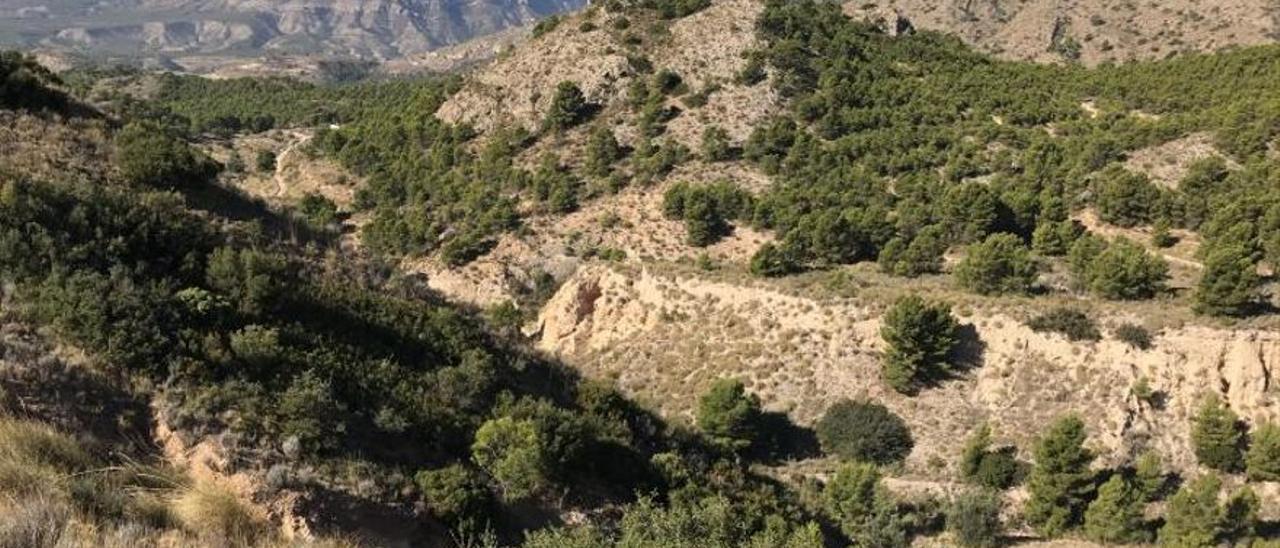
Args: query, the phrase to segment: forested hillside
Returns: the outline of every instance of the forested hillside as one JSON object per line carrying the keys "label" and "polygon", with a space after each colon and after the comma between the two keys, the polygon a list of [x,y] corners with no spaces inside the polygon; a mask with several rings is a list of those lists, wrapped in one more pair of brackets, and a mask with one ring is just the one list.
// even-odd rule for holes
{"label": "forested hillside", "polygon": [[[784,0],[609,1],[540,26],[528,43],[474,72],[454,77],[317,85],[282,79],[206,80],[189,76],[84,72],[56,79],[25,58],[9,55],[0,91],[11,140],[49,153],[0,171],[0,315],[23,338],[26,355],[73,356],[154,422],[159,445],[136,450],[144,464],[182,461],[196,481],[172,479],[158,503],[131,494],[107,506],[100,499],[142,481],[127,476],[47,493],[55,520],[0,514],[0,543],[49,545],[140,527],[149,534],[266,545],[291,541],[474,546],[990,546],[1056,539],[1101,545],[1266,546],[1276,541],[1280,450],[1274,272],[1280,261],[1280,195],[1275,144],[1280,136],[1280,47],[1269,46],[1094,68],[997,60],[943,34],[880,26],[847,16],[835,2]],[[103,446],[71,447],[93,426],[27,403],[28,385],[0,376],[11,453],[0,452],[0,473],[76,474],[122,458]],[[183,505],[189,485],[222,485],[234,510],[215,518]],[[107,137],[71,145],[54,130],[91,126]],[[25,484],[0,476],[0,493],[16,500]],[[73,159],[99,168],[48,177]],[[315,165],[336,176],[303,180]]]}

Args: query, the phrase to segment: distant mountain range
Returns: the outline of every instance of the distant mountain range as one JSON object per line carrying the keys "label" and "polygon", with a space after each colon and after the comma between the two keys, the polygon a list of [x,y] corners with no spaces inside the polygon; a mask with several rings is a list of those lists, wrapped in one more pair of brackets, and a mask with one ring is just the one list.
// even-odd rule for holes
{"label": "distant mountain range", "polygon": [[0,3],[0,45],[47,48],[103,55],[151,57],[198,55],[259,55],[263,53],[347,56],[381,60],[426,52],[529,23],[542,18],[585,6],[587,0],[6,0]]}

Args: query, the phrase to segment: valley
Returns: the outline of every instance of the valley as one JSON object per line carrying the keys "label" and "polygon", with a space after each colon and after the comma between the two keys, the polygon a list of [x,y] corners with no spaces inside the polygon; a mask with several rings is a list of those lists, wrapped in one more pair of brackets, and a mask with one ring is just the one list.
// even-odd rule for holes
{"label": "valley", "polygon": [[[48,74],[21,57],[5,57],[14,95],[0,94],[0,275],[1,407],[18,420],[104,437],[90,410],[44,403],[38,383],[57,388],[94,374],[134,407],[126,431],[149,440],[133,458],[182,471],[153,501],[130,491],[114,514],[84,501],[134,480],[110,477],[86,491],[40,491],[68,525],[137,539],[276,545],[477,546],[1271,546],[1280,518],[1280,341],[1274,268],[1280,261],[1280,55],[1266,4],[1124,6],[1100,2],[900,2],[845,4],[767,0],[601,2],[543,24],[499,56],[464,73],[325,85],[280,78],[213,79],[146,72]],[[181,503],[213,485],[240,517],[210,524]],[[82,470],[74,464],[0,452],[3,470]],[[0,474],[0,506],[21,493]],[[34,379],[55,359],[68,378]],[[23,522],[0,519],[0,540],[9,539]],[[85,440],[95,459],[118,458]],[[70,543],[72,526],[49,533]]]}

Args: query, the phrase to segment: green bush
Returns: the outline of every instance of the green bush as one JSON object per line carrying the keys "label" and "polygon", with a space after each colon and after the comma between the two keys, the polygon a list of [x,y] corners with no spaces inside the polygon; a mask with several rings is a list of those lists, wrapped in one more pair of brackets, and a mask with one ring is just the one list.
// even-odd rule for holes
{"label": "green bush", "polygon": [[902,419],[880,404],[842,400],[829,407],[814,429],[825,453],[837,456],[844,460],[885,464],[902,460],[909,454],[914,444],[908,427]]}
{"label": "green bush", "polygon": [[955,272],[956,280],[962,288],[983,295],[1010,293],[1024,294],[1029,292],[1036,280],[1038,268],[1020,239],[1015,235],[1001,233],[992,235],[982,242],[969,247],[968,254],[958,266]]}
{"label": "green bush", "polygon": [[952,369],[947,359],[958,343],[959,322],[951,315],[950,306],[942,303],[932,303],[914,295],[898,299],[882,319],[881,335],[887,345],[882,364],[882,374],[886,383],[901,393],[914,393],[923,384],[945,376]]}
{"label": "green bush", "polygon": [[133,184],[160,189],[182,189],[197,188],[210,182],[217,173],[218,167],[213,161],[194,150],[184,142],[168,134],[161,127],[148,123],[129,123],[115,137],[116,161],[125,180]]}
{"label": "green bush", "polygon": [[624,152],[615,137],[612,129],[607,125],[599,124],[592,130],[587,144],[585,166],[587,173],[596,177],[607,177],[612,173],[614,164],[624,157]]}
{"label": "green bush", "polygon": [[688,243],[699,248],[711,245],[730,233],[732,228],[726,221],[731,218],[743,218],[749,216],[753,209],[754,201],[750,194],[724,181],[709,185],[690,185],[682,182],[672,186],[664,194],[663,207],[664,215],[670,219],[680,219],[684,221]]}
{"label": "green bush", "polygon": [[786,244],[780,245],[772,243],[764,243],[752,256],[749,267],[752,274],[763,277],[780,277],[800,272],[803,268],[795,254]]}
{"label": "green bush", "polygon": [[1144,327],[1134,324],[1125,323],[1118,326],[1114,329],[1114,334],[1115,338],[1127,344],[1131,347],[1140,350],[1149,350],[1153,345],[1153,339],[1151,333]]}
{"label": "green bush", "polygon": [[984,424],[967,441],[962,453],[959,468],[961,478],[966,481],[989,489],[1000,490],[1008,489],[1017,483],[1021,474],[1021,466],[1016,457],[1016,448],[1009,446],[991,449],[991,430],[989,425]]}
{"label": "green bush", "polygon": [[947,529],[952,532],[958,545],[971,548],[994,548],[1003,544],[1001,537],[1003,529],[1000,517],[1003,507],[1003,501],[997,493],[981,490],[964,492],[954,500],[947,509],[946,518]]}
{"label": "green bush", "polygon": [[476,432],[472,449],[473,460],[494,479],[500,488],[503,499],[507,501],[517,501],[530,498],[544,491],[551,484],[548,476],[546,442],[534,421],[527,419],[517,419],[508,416],[486,421]]}
{"label": "green bush", "polygon": [[481,512],[486,508],[490,501],[490,493],[482,478],[472,469],[460,464],[453,464],[442,468],[431,470],[422,470],[415,475],[415,481],[432,513],[439,518],[452,521]]}
{"label": "green bush", "polygon": [[319,452],[334,449],[340,444],[346,430],[344,419],[346,411],[343,405],[334,397],[330,383],[317,375],[314,371],[309,370],[294,379],[280,397],[278,407],[280,418],[280,431],[283,438],[296,438],[305,450]]}
{"label": "green bush", "polygon": [[273,172],[276,170],[277,160],[277,156],[275,152],[268,150],[261,150],[256,153],[255,160],[255,166],[257,171],[265,173]]}
{"label": "green bush", "polygon": [[534,26],[531,34],[533,38],[538,38],[543,36],[556,29],[563,21],[565,17],[558,15],[553,15],[537,22]]}
{"label": "green bush", "polygon": [[1092,317],[1084,312],[1077,309],[1062,307],[1057,307],[1035,317],[1027,322],[1027,326],[1037,332],[1045,332],[1063,334],[1069,341],[1099,341],[1102,337],[1101,333]]}

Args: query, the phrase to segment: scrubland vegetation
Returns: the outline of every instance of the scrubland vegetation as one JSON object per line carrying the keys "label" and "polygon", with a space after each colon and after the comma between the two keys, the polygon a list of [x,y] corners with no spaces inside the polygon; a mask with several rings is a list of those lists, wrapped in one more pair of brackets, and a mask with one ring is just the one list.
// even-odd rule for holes
{"label": "scrubland vegetation", "polygon": [[[1170,546],[1246,545],[1268,536],[1251,483],[1280,480],[1280,431],[1275,424],[1246,425],[1219,399],[1206,398],[1192,425],[1192,451],[1205,474],[1175,480],[1155,452],[1115,468],[1100,468],[1083,420],[1063,416],[1020,452],[989,424],[978,425],[956,456],[957,496],[901,496],[884,480],[916,447],[910,425],[881,402],[853,398],[834,402],[810,431],[769,410],[743,380],[721,379],[702,394],[690,425],[657,417],[606,384],[589,380],[518,342],[518,310],[495,308],[486,318],[437,297],[386,259],[433,254],[457,267],[484,255],[530,215],[567,215],[600,194],[655,183],[694,155],[709,163],[741,161],[773,177],[773,185],[756,194],[722,181],[673,182],[662,191],[662,215],[683,223],[689,246],[712,246],[742,223],[773,234],[745,266],[763,278],[874,260],[888,276],[913,277],[949,272],[956,288],[981,296],[1036,296],[1054,290],[1119,302],[1169,297],[1170,266],[1156,245],[1092,234],[1072,217],[1088,209],[1113,227],[1189,230],[1200,236],[1203,273],[1188,301],[1196,312],[1216,317],[1266,313],[1258,266],[1280,263],[1280,195],[1270,148],[1280,133],[1280,49],[1269,47],[1094,69],[1001,62],[973,52],[954,39],[926,32],[895,37],[842,16],[836,3],[768,0],[755,30],[762,42],[741,82],[775,88],[787,107],[737,148],[721,128],[706,127],[697,153],[665,137],[670,98],[690,93],[678,73],[646,66],[627,92],[640,140],[623,147],[575,82],[559,83],[538,130],[495,128],[481,141],[472,128],[447,124],[434,114],[460,83],[452,78],[325,87],[280,80],[209,81],[165,75],[153,100],[118,99],[111,182],[38,181],[0,169],[0,270],[6,315],[42,328],[154,402],[160,421],[192,436],[232,435],[235,456],[280,472],[278,488],[324,490],[403,510],[456,540],[475,533],[480,545],[573,546],[908,547],[917,537],[941,535],[960,546],[1002,546],[1010,528],[1108,543],[1158,542]],[[71,541],[129,544],[168,535],[182,542],[281,543],[270,522],[237,494],[153,464],[94,453],[56,427],[5,415],[0,430],[0,546],[52,546]],[[370,218],[358,237],[373,256],[341,253],[324,232],[287,234],[269,209],[251,221],[225,212],[244,199],[216,183],[220,166],[189,144],[193,138],[300,125],[323,126],[309,152],[330,157],[363,179],[352,207]],[[908,398],[965,372],[968,333],[947,302],[910,295],[895,302],[882,317],[882,382]],[[1198,161],[1173,189],[1119,167],[1127,152],[1194,132],[1209,132],[1227,157]],[[55,77],[24,57],[0,56],[0,107],[45,115],[75,116]],[[1055,307],[1028,319],[1027,327],[1078,342],[1100,341],[1104,332],[1085,311]],[[522,150],[576,129],[588,134],[582,162],[545,153],[530,170],[515,162]],[[808,456],[825,458],[831,474],[777,481],[761,468]],[[631,6],[641,16],[663,22],[698,12],[708,1],[653,0]],[[317,194],[298,205],[314,229],[336,224],[338,206]],[[1136,352],[1152,346],[1152,335],[1137,324],[1106,327]],[[1045,287],[1039,274],[1057,266],[1071,278],[1067,287]],[[1025,505],[1006,511],[1012,489],[1025,490]],[[278,158],[262,155],[254,168],[272,172]],[[1134,397],[1154,401],[1150,386],[1134,384]],[[571,525],[558,517],[570,511],[587,516]],[[951,250],[964,253],[952,268],[943,268]],[[1085,100],[1101,106],[1095,117],[1080,106]]]}

